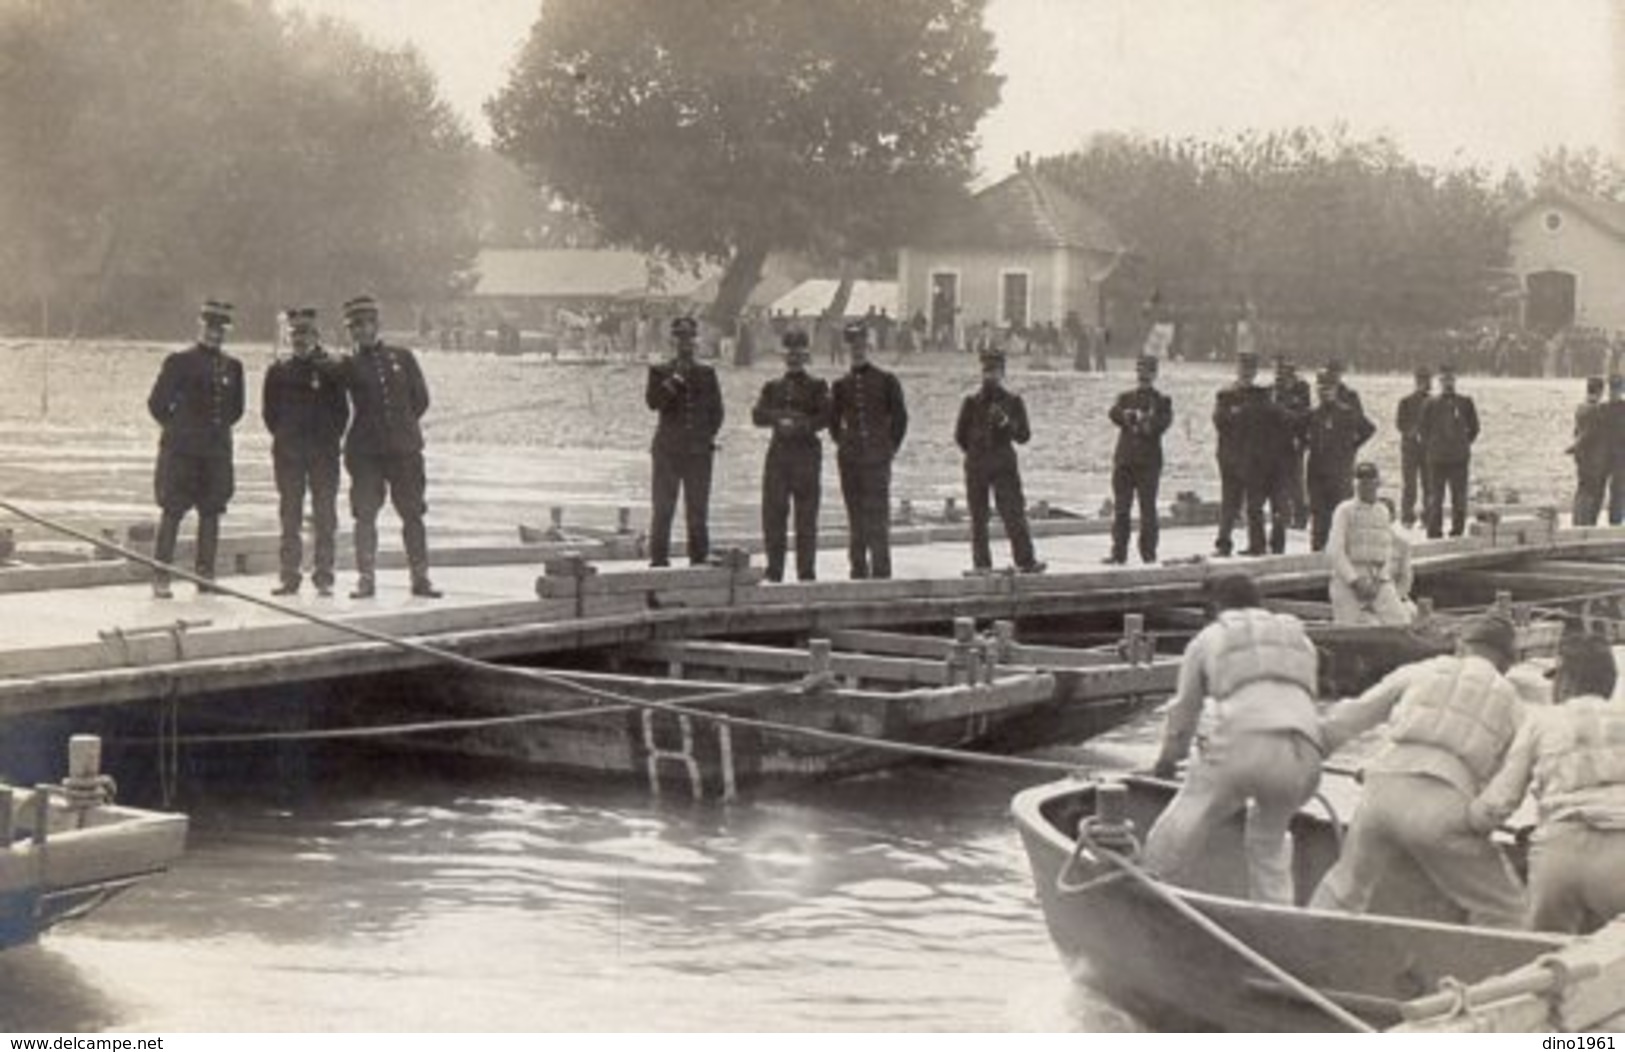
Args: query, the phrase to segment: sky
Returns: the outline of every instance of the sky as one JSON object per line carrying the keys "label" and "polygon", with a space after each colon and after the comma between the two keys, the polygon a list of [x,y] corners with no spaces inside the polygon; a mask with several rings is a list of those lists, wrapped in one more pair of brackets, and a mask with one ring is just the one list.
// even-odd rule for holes
{"label": "sky", "polygon": [[[1006,77],[1001,104],[981,125],[983,177],[1004,175],[1023,151],[1043,156],[1078,148],[1096,131],[1127,131],[1153,136],[1220,136],[1249,128],[1344,124],[1357,135],[1388,134],[1410,155],[1426,163],[1529,167],[1541,149],[1559,144],[1625,154],[1625,104],[1616,88],[1616,63],[1625,62],[1625,0],[990,0],[987,21],[999,47],[998,71]],[[347,18],[382,45],[415,44],[437,72],[445,95],[483,141],[489,130],[479,106],[500,88],[543,0],[280,0],[284,4]]]}

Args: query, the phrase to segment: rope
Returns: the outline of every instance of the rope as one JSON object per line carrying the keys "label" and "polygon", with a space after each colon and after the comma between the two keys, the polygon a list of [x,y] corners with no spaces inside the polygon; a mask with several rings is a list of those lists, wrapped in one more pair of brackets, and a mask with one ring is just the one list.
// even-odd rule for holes
{"label": "rope", "polygon": [[1087,829],[1080,829],[1080,839],[1088,841],[1088,848],[1110,862],[1159,900],[1253,966],[1287,987],[1308,1003],[1322,1011],[1338,1023],[1358,1033],[1376,1033],[1374,1028],[1325,996],[1320,990],[1289,972],[1234,935],[1169,889],[1130,859],[1116,851],[1101,846],[1090,838]]}
{"label": "rope", "polygon": [[[821,684],[813,676],[793,684],[781,684],[701,695],[674,703],[638,698],[585,684],[538,669],[498,665],[415,640],[402,638],[265,599],[166,564],[107,540],[27,511],[1,498],[0,507],[23,519],[76,538],[156,570],[161,569],[224,594],[279,613],[465,669],[554,686],[613,704],[584,707],[564,712],[496,718],[511,723],[552,721],[638,709],[699,718],[723,724],[920,757],[1077,775],[1080,768],[1072,764],[891,741],[887,739],[706,711],[696,707],[703,704],[749,700],[759,696],[781,695],[787,690],[817,689]],[[404,724],[380,729],[358,728],[336,731],[272,732],[256,735],[191,736],[188,741],[294,740],[299,737],[336,737],[417,733],[461,725],[479,725],[468,721],[445,721],[439,726],[426,723]],[[160,758],[166,755],[162,740],[167,740],[169,757],[178,769],[178,692],[170,694],[176,716],[167,733],[160,718]],[[165,781],[166,794],[174,787]],[[160,763],[160,777],[167,776]]]}

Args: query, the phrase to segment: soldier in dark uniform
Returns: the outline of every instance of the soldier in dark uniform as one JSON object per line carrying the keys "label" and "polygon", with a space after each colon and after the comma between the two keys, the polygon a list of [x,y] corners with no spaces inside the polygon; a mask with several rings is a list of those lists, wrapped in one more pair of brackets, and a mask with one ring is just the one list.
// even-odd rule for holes
{"label": "soldier in dark uniform", "polygon": [[1310,508],[1311,550],[1324,551],[1330,533],[1333,515],[1338,505],[1354,496],[1354,469],[1359,448],[1375,434],[1375,427],[1362,412],[1340,397],[1334,375],[1328,369],[1317,376],[1316,390],[1319,403],[1309,414],[1306,431],[1307,456],[1307,485]]}
{"label": "soldier in dark uniform", "polygon": [[1005,354],[992,348],[981,355],[982,386],[964,398],[955,426],[954,440],[964,454],[964,466],[971,531],[973,572],[988,572],[992,567],[989,533],[990,512],[988,496],[990,492],[1010,542],[1014,563],[1020,573],[1039,573],[1046,567],[1036,558],[1028,520],[1015,445],[1028,443],[1032,433],[1023,399],[1003,386]]}
{"label": "soldier in dark uniform", "polygon": [[272,436],[273,469],[279,496],[280,540],[280,584],[271,594],[284,597],[297,594],[301,584],[302,524],[305,494],[309,490],[315,530],[315,547],[312,580],[320,597],[331,597],[334,575],[337,523],[336,503],[340,477],[340,445],[349,417],[349,405],[338,363],[322,349],[314,308],[293,308],[286,312],[293,355],[273,363],[267,370],[263,388],[262,417]]}
{"label": "soldier in dark uniform", "polygon": [[821,443],[817,432],[829,425],[830,393],[828,382],[808,374],[806,367],[810,360],[809,339],[804,331],[792,328],[782,336],[786,370],[783,377],[765,383],[751,415],[755,426],[772,429],[764,470],[762,520],[767,562],[766,579],[776,582],[783,581],[788,543],[787,526],[793,502],[797,577],[803,581],[816,580],[817,532],[821,485]]}
{"label": "soldier in dark uniform", "polygon": [[[206,580],[214,577],[221,518],[234,492],[232,429],[245,409],[244,375],[241,363],[222,350],[233,312],[232,305],[210,299],[200,310],[200,335],[193,347],[167,356],[148,398],[149,412],[163,429],[155,473],[155,496],[161,512],[154,553],[155,560],[166,565],[173,563],[180,524],[187,511],[195,508],[198,516],[194,572]],[[169,574],[158,569],[152,583],[155,598],[167,599],[172,597]]]}
{"label": "soldier in dark uniform", "polygon": [[867,329],[860,321],[846,325],[844,335],[851,357],[850,370],[832,384],[831,432],[837,448],[837,461],[848,518],[850,574],[853,579],[885,579],[891,576],[889,531],[891,464],[906,435],[908,418],[902,387],[896,377],[869,362]]}
{"label": "soldier in dark uniform", "polygon": [[430,583],[426,528],[426,477],[421,419],[430,405],[429,388],[412,351],[386,344],[379,337],[379,308],[372,296],[358,296],[344,304],[344,317],[355,351],[340,363],[340,373],[351,402],[353,421],[344,444],[344,460],[351,478],[350,502],[355,525],[357,583],[351,598],[368,599],[376,594],[377,518],[387,495],[399,517],[414,597],[437,598],[443,594]]}
{"label": "soldier in dark uniform", "polygon": [[1611,471],[1613,454],[1602,404],[1605,382],[1602,376],[1594,376],[1587,379],[1585,400],[1576,409],[1574,421],[1574,441],[1567,451],[1576,459],[1577,481],[1572,514],[1574,526],[1595,526],[1598,521]]}
{"label": "soldier in dark uniform", "polygon": [[1424,407],[1431,396],[1432,372],[1426,366],[1419,366],[1414,370],[1415,389],[1399,401],[1396,414],[1396,427],[1400,436],[1402,485],[1401,504],[1401,524],[1407,528],[1413,526],[1417,518],[1417,501],[1420,492],[1425,507],[1427,487],[1421,433],[1421,421]]}
{"label": "soldier in dark uniform", "polygon": [[1625,523],[1625,376],[1611,375],[1608,382],[1609,398],[1598,410],[1599,426],[1602,432],[1599,441],[1606,443],[1610,451],[1607,505],[1609,523],[1616,526]]}
{"label": "soldier in dark uniform", "polygon": [[691,565],[705,565],[709,556],[708,511],[716,437],[724,420],[724,407],[715,370],[695,359],[699,328],[695,318],[680,315],[669,326],[675,354],[671,362],[649,367],[646,386],[646,405],[659,415],[652,446],[652,514],[649,545],[651,567],[669,567],[670,537],[679,491],[683,497],[688,557]]}
{"label": "soldier in dark uniform", "polygon": [[1278,451],[1269,447],[1279,438],[1278,414],[1268,389],[1256,384],[1258,361],[1256,353],[1244,352],[1237,355],[1237,380],[1217,393],[1213,418],[1218,440],[1217,453],[1221,479],[1221,511],[1215,554],[1226,557],[1233,553],[1232,537],[1237,519],[1245,511],[1249,544],[1244,554],[1264,555],[1267,541],[1264,526],[1264,506],[1278,461]]}
{"label": "soldier in dark uniform", "polygon": [[1280,414],[1284,435],[1275,487],[1271,495],[1271,515],[1272,519],[1271,550],[1277,552],[1284,551],[1286,526],[1300,530],[1307,526],[1308,508],[1305,478],[1305,430],[1309,413],[1313,405],[1313,395],[1309,384],[1298,375],[1295,366],[1285,354],[1275,358],[1275,373],[1272,398]]}
{"label": "soldier in dark uniform", "polygon": [[1341,359],[1333,358],[1327,362],[1325,370],[1331,377],[1338,399],[1364,416],[1363,405],[1360,395],[1343,381],[1346,370],[1345,364]]}
{"label": "soldier in dark uniform", "polygon": [[1448,487],[1451,503],[1451,536],[1461,536],[1465,529],[1471,444],[1477,439],[1480,429],[1475,405],[1471,399],[1455,393],[1456,372],[1454,365],[1447,363],[1439,369],[1440,392],[1428,400],[1424,407],[1420,430],[1426,468],[1427,495],[1425,511],[1428,537],[1437,538],[1443,536],[1443,507],[1445,492]]}
{"label": "soldier in dark uniform", "polygon": [[1143,355],[1136,362],[1137,387],[1119,395],[1109,413],[1110,421],[1120,429],[1114,453],[1112,479],[1113,502],[1112,551],[1105,561],[1110,564],[1126,563],[1132,511],[1137,504],[1140,529],[1138,547],[1143,563],[1156,563],[1159,532],[1157,501],[1163,458],[1161,439],[1172,423],[1172,399],[1155,389],[1159,359]]}

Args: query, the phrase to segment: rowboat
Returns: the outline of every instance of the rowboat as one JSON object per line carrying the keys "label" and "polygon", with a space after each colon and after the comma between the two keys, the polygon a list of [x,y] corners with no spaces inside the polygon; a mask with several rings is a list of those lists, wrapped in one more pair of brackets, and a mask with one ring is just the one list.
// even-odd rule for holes
{"label": "rowboat", "polygon": [[805,648],[698,642],[655,642],[614,650],[615,671],[563,670],[505,667],[443,669],[375,678],[334,700],[339,724],[374,725],[386,710],[392,723],[421,720],[425,732],[389,739],[393,746],[488,759],[564,774],[634,780],[653,793],[726,800],[750,792],[813,779],[833,778],[873,771],[939,749],[975,749],[992,739],[1004,721],[1047,707],[1056,690],[1053,677],[1041,671],[833,652],[827,640],[814,640]]}
{"label": "rowboat", "polygon": [[[1246,899],[1241,817],[1213,831],[1191,887],[1166,884],[1135,864],[1136,842],[1178,790],[1173,783],[1136,776],[1110,782],[1070,780],[1032,788],[1017,795],[1012,806],[1050,934],[1072,976],[1156,1028],[1275,1032],[1393,1029],[1416,1031],[1568,1031],[1625,1026],[1625,918],[1586,937],[1471,927],[1415,873],[1395,872],[1383,883],[1370,914],[1354,915],[1257,903]],[[1293,819],[1294,874],[1299,902],[1305,901],[1338,854],[1341,826],[1335,817],[1306,809]]]}
{"label": "rowboat", "polygon": [[0,950],[30,942],[56,924],[84,915],[121,891],[165,870],[183,851],[188,822],[185,816],[114,805],[109,800],[110,782],[99,774],[100,741],[92,736],[76,735],[69,742],[70,772],[62,784],[23,789],[0,786],[0,888]]}

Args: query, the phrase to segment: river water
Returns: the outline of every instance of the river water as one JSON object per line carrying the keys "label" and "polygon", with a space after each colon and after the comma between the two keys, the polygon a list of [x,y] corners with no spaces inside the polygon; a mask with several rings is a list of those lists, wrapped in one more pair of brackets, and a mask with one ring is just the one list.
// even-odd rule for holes
{"label": "river water", "polygon": [[[1069,983],[1046,935],[1007,806],[1014,791],[1040,778],[967,766],[923,766],[728,806],[657,802],[637,790],[551,782],[507,772],[437,773],[392,759],[357,754],[339,776],[307,785],[185,785],[194,828],[189,852],[173,871],[30,947],[0,955],[0,1030],[273,1031],[298,1030],[1125,1030],[1142,1026]],[[616,506],[645,500],[649,427],[640,367],[425,353],[423,361],[437,400],[429,418],[431,531],[437,543],[512,538],[515,522],[543,522],[550,505],[607,525]],[[0,393],[0,494],[81,525],[120,525],[149,517],[152,429],[143,400],[164,349],[152,346],[0,344],[9,382]],[[1111,431],[1103,411],[1127,379],[1018,368],[1012,384],[1027,394],[1037,437],[1024,455],[1029,495],[1092,512],[1107,492]],[[1532,501],[1565,498],[1572,474],[1561,455],[1578,381],[1466,380],[1486,422],[1478,473]],[[960,492],[950,433],[959,395],[974,381],[969,361],[945,358],[902,370],[915,420],[897,473],[899,495],[931,503]],[[729,415],[718,474],[717,517],[743,525],[752,521],[762,440],[748,425],[749,402],[773,369],[722,370]],[[1184,488],[1214,495],[1207,417],[1218,370],[1175,366],[1163,385],[1177,400],[1164,497]],[[275,528],[266,442],[252,414],[239,430],[239,490],[227,530]],[[1059,743],[1044,754],[1089,768],[1144,765],[1156,731],[1154,718],[1089,744]],[[1390,415],[1405,378],[1356,378],[1382,433],[1373,446],[1379,461],[1396,466]],[[255,393],[268,351],[244,350]]]}

